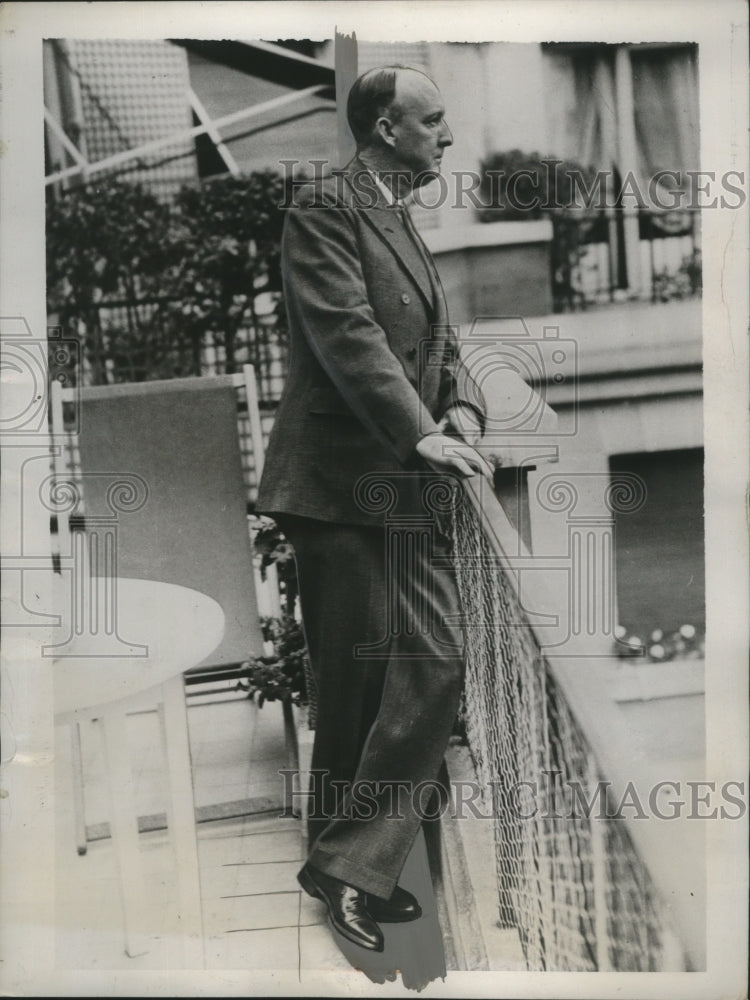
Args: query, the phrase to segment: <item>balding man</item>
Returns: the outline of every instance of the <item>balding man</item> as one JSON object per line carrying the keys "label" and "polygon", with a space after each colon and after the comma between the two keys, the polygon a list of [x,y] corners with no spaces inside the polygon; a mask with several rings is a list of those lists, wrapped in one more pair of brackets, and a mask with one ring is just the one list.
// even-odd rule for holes
{"label": "balding man", "polygon": [[310,837],[308,858],[298,877],[303,889],[326,902],[332,925],[350,941],[378,952],[384,948],[380,922],[416,920],[420,903],[396,884],[422,819],[412,791],[437,779],[459,704],[463,676],[462,635],[456,624],[459,606],[446,537],[435,526],[431,553],[412,546],[404,560],[385,547],[396,518],[425,518],[424,486],[444,476],[492,475],[490,467],[473,447],[481,435],[483,408],[480,394],[460,373],[455,341],[433,259],[415,230],[404,203],[416,188],[435,176],[452,138],[439,89],[423,73],[403,67],[386,67],[365,73],[354,83],[346,107],[358,154],[343,172],[299,191],[287,213],[282,246],[284,292],[291,337],[290,370],[270,441],[258,502],[259,510],[274,516],[295,548],[305,635],[317,686],[318,713],[312,763],[313,785],[308,817]]}

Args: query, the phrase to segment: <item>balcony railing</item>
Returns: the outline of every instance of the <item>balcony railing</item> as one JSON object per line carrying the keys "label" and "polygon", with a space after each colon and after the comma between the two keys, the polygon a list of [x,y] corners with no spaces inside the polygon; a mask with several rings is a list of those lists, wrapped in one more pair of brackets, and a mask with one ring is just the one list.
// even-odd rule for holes
{"label": "balcony railing", "polygon": [[[471,479],[452,505],[451,519],[467,646],[464,715],[468,744],[482,798],[483,815],[491,817],[494,833],[498,922],[503,927],[517,927],[528,969],[554,971],[671,971],[702,967],[704,918],[700,902],[685,888],[684,853],[701,869],[700,858],[684,825],[663,823],[653,817],[640,822],[616,807],[628,791],[645,802],[659,775],[638,753],[637,742],[613,698],[611,671],[602,657],[587,654],[586,627],[576,641],[572,634],[598,596],[600,581],[570,565],[571,587],[564,605],[546,584],[552,561],[535,558],[526,550],[494,495]],[[569,554],[590,564],[591,550],[582,552],[572,545]],[[607,545],[599,544],[599,561]]]}

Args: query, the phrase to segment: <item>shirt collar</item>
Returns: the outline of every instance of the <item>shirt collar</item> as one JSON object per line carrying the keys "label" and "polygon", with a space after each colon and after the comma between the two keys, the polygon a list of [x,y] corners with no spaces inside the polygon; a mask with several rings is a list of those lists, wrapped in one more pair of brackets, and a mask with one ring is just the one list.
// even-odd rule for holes
{"label": "shirt collar", "polygon": [[413,194],[410,192],[405,198],[397,198],[387,184],[385,184],[375,172],[370,170],[375,182],[389,205],[399,207],[407,207],[413,200]]}
{"label": "shirt collar", "polygon": [[398,205],[403,203],[395,197],[389,186],[382,181],[377,174],[372,171],[370,171],[374,179],[377,186],[383,195],[389,205]]}

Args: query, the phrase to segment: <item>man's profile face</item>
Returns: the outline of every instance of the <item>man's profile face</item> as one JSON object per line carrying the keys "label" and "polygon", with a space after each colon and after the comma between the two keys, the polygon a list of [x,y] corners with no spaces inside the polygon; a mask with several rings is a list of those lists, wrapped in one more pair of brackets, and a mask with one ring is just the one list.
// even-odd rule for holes
{"label": "man's profile face", "polygon": [[396,141],[392,150],[401,168],[415,175],[425,172],[439,173],[443,149],[452,144],[452,135],[444,119],[445,108],[439,90],[429,79],[420,73],[404,71],[397,75],[395,92],[396,120],[392,122],[392,133]]}

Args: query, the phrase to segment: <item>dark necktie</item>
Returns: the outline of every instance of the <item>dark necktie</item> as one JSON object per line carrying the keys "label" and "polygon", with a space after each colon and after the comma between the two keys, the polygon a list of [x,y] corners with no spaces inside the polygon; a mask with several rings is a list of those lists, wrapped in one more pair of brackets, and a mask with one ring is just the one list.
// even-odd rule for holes
{"label": "dark necktie", "polygon": [[433,294],[436,303],[438,297],[441,293],[441,287],[440,280],[433,262],[432,256],[418,232],[405,205],[398,203],[397,209],[405,229],[419,253],[424,263],[433,288]]}

